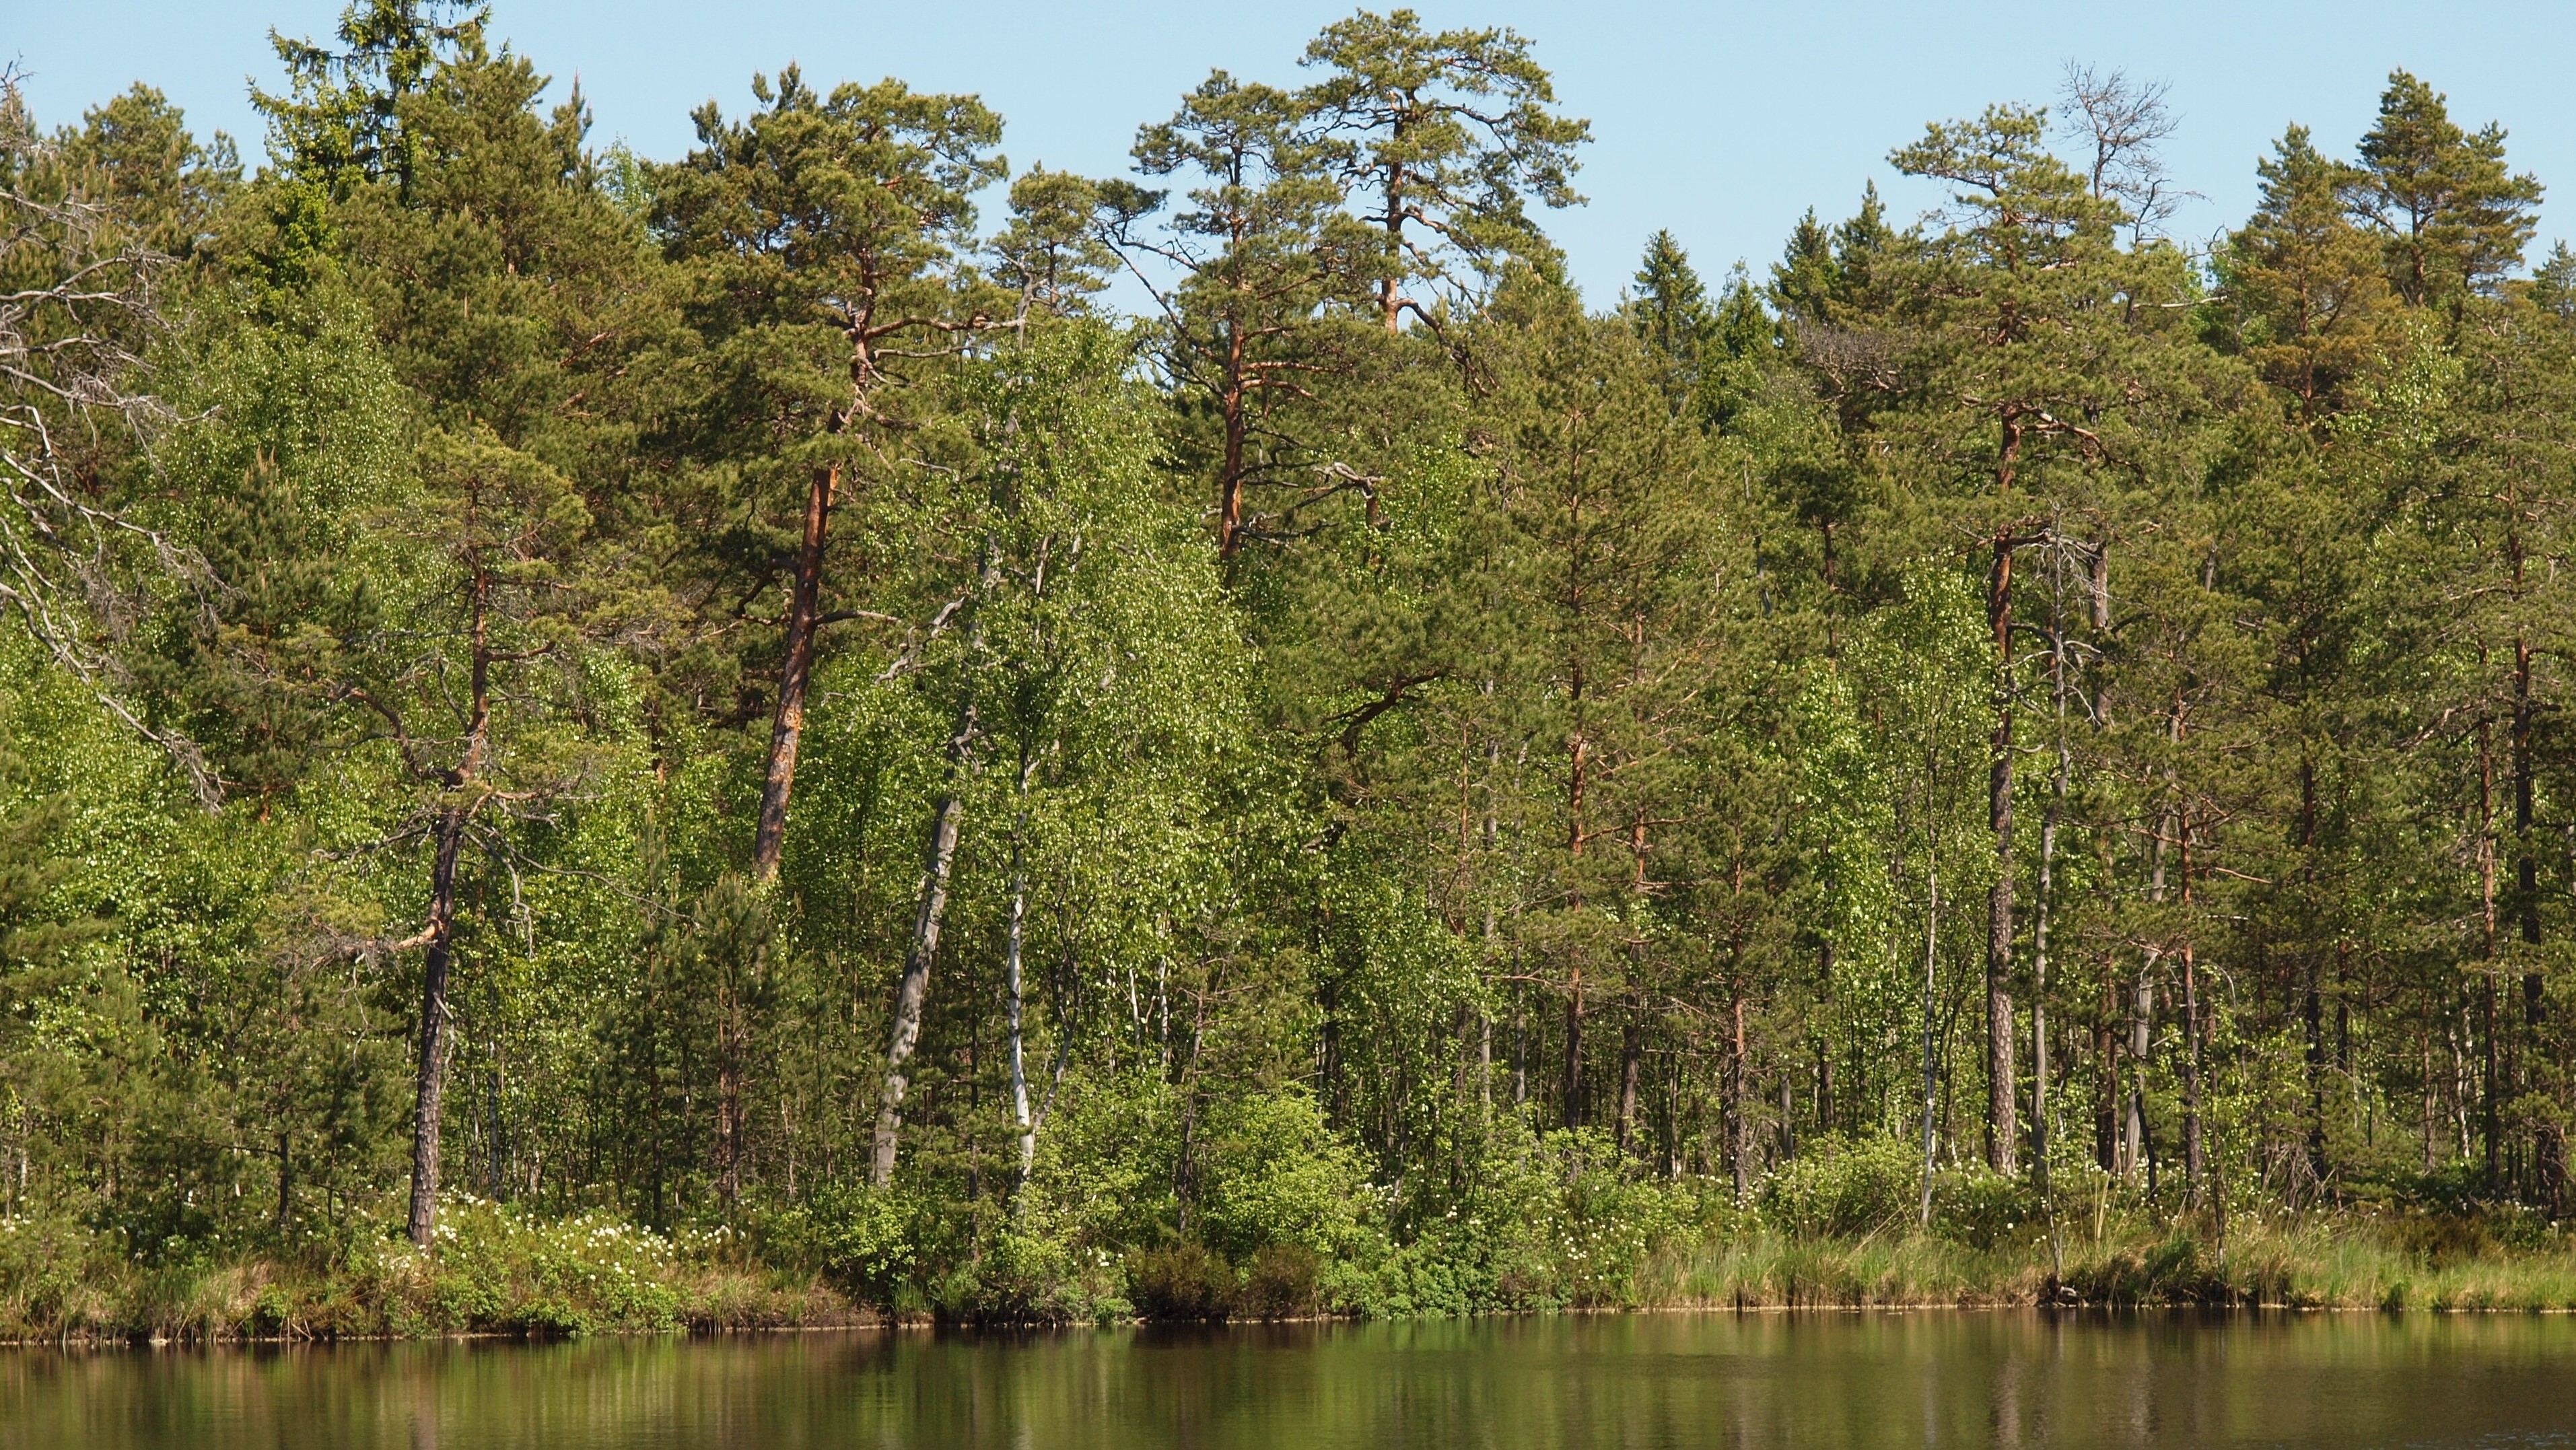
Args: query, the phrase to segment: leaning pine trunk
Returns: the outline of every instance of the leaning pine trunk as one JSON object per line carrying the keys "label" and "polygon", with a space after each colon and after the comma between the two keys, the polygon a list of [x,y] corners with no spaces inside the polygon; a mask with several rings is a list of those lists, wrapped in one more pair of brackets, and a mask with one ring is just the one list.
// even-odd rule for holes
{"label": "leaning pine trunk", "polygon": [[837,464],[813,470],[794,578],[780,686],[754,842],[753,867],[755,880],[763,885],[775,879],[783,849],[786,819],[800,747],[802,721],[817,629],[827,524],[838,475]]}

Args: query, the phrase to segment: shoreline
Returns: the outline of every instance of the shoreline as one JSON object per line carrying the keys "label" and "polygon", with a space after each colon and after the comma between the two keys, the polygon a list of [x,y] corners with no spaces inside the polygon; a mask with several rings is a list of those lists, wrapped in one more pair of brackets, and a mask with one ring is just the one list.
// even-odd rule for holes
{"label": "shoreline", "polygon": [[2186,1234],[2068,1254],[2065,1279],[2011,1250],[1976,1250],[1935,1238],[1811,1240],[1757,1233],[1665,1247],[1651,1255],[1617,1299],[1488,1305],[1461,1312],[1391,1303],[1355,1312],[1152,1316],[1123,1304],[1095,1317],[988,1317],[868,1303],[821,1280],[741,1265],[680,1267],[623,1306],[567,1303],[557,1274],[459,1293],[435,1260],[410,1260],[400,1283],[361,1273],[331,1275],[265,1261],[214,1269],[183,1285],[164,1274],[116,1285],[93,1283],[47,1312],[22,1300],[0,1304],[20,1332],[0,1337],[0,1348],[184,1348],[480,1342],[549,1343],[598,1338],[680,1338],[885,1331],[1025,1332],[1033,1329],[1227,1327],[1647,1314],[1911,1314],[2027,1312],[2079,1316],[2369,1313],[2390,1316],[2522,1316],[2576,1314],[2576,1252],[2497,1253],[2442,1262],[2377,1245],[2342,1226],[2315,1226],[2216,1260]]}
{"label": "shoreline", "polygon": [[2576,1307],[2414,1307],[2395,1310],[2356,1304],[2251,1303],[2223,1305],[2168,1303],[2131,1304],[1957,1303],[1920,1302],[1859,1304],[1701,1303],[1485,1311],[1464,1316],[1422,1315],[1391,1319],[1347,1314],[1192,1322],[1135,1318],[1096,1323],[1040,1322],[965,1323],[929,1317],[879,1316],[838,1323],[601,1330],[579,1335],[544,1335],[498,1331],[451,1331],[428,1335],[361,1334],[326,1338],[288,1335],[136,1336],[81,1334],[60,1338],[0,1338],[0,1352],[43,1350],[96,1352],[315,1349],[418,1345],[545,1346],[606,1341],[686,1341],[865,1333],[989,1336],[1137,1331],[1211,1331],[1521,1320],[1709,1316],[1839,1317],[2020,1314],[2097,1320],[2158,1318],[2214,1321],[2247,1317],[2298,1318],[2353,1316],[2479,1320],[2576,1316]]}

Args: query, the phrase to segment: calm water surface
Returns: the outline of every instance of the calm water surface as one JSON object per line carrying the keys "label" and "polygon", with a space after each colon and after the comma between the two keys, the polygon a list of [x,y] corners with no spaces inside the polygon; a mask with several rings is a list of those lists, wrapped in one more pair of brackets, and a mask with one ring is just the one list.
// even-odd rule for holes
{"label": "calm water surface", "polygon": [[2354,1315],[2107,1319],[1948,1312],[1915,1314],[1584,1317],[1449,1324],[968,1337],[915,1331],[544,1345],[381,1346],[311,1350],[0,1354],[0,1450],[343,1447],[354,1450],[531,1450],[894,1447],[1208,1447],[1493,1447],[1497,1450],[1683,1446],[2576,1446],[2576,1320]]}

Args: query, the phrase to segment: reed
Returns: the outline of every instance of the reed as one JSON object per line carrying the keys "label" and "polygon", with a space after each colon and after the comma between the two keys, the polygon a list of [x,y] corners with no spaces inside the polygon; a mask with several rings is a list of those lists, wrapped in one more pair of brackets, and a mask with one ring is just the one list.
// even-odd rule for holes
{"label": "reed", "polygon": [[2120,1222],[2051,1251],[2046,1236],[1981,1247],[1908,1231],[1845,1237],[1804,1237],[1757,1225],[1664,1249],[1638,1274],[1639,1307],[1968,1307],[2039,1304],[2537,1312],[2576,1312],[2576,1241],[2557,1234],[2531,1246],[2483,1245],[2469,1252],[2424,1244],[2412,1225],[2356,1216],[2286,1216],[2230,1224],[2224,1239],[2207,1220]]}

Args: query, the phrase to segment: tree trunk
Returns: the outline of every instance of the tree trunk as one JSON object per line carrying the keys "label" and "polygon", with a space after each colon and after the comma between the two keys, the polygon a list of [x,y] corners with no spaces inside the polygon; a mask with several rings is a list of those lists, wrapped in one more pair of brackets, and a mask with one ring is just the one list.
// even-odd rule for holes
{"label": "tree trunk", "polygon": [[2097,1167],[2107,1175],[2119,1170],[2118,1125],[2118,1073],[2116,1037],[2112,1023],[2117,1014],[2116,986],[2106,979],[2103,1000],[2097,1008],[2098,1018],[2093,1025],[2095,1068],[2095,1130]]}
{"label": "tree trunk", "polygon": [[[1378,282],[1384,330],[1391,336],[1399,334],[1404,301],[1399,286],[1399,274],[1405,255],[1401,238],[1406,212],[1403,196],[1405,169],[1400,162],[1390,168],[1386,180],[1382,223],[1387,230],[1389,271]],[[1406,128],[1400,120],[1393,130],[1400,143]]]}
{"label": "tree trunk", "polygon": [[758,884],[773,882],[778,871],[801,736],[801,730],[818,618],[827,525],[839,473],[838,464],[813,470],[794,575],[785,651],[753,849],[753,875]]}
{"label": "tree trunk", "polygon": [[1989,808],[1997,870],[1989,894],[1989,931],[1986,954],[1987,1078],[1986,1148],[1989,1166],[1998,1173],[2011,1173],[2017,1165],[2018,1130],[2014,1015],[2010,984],[2015,908],[2013,833],[2014,746],[2011,665],[2011,591],[2014,542],[2007,531],[1999,530],[1995,539],[1988,605],[1996,657],[1993,701],[1994,728],[1990,760]]}
{"label": "tree trunk", "polygon": [[2183,1110],[2183,1125],[2187,1190],[2191,1204],[2197,1208],[2204,1192],[2205,1164],[2202,1109],[2203,1031],[2201,1009],[2196,988],[2196,968],[2194,948],[2187,942],[2181,951],[2181,975],[2186,1053]]}
{"label": "tree trunk", "polygon": [[[1618,1123],[1613,1130],[1613,1137],[1623,1155],[1636,1137],[1636,1101],[1638,1097],[1638,1070],[1646,1050],[1646,1005],[1632,976],[1628,986],[1628,998],[1618,1032]],[[1636,962],[1627,968],[1636,975]]]}
{"label": "tree trunk", "polygon": [[1034,761],[1023,748],[1019,779],[1020,807],[1014,828],[1009,909],[1006,928],[1006,966],[1009,1068],[1015,1127],[1019,1133],[1019,1163],[1017,1187],[1024,1188],[1033,1170],[1036,1135],[1024,1060],[1023,1011],[1024,1007],[1023,954],[1027,883],[1024,855],[1027,818],[1026,796]]}
{"label": "tree trunk", "polygon": [[1923,1025],[1922,1170],[1918,1227],[1929,1230],[1936,1145],[1937,1063],[1936,1043],[1937,939],[1939,903],[1937,820],[1927,854],[1927,914],[1924,982],[1922,1004]]}
{"label": "tree trunk", "polygon": [[1565,1125],[1569,1130],[1581,1126],[1584,1112],[1581,1069],[1585,1004],[1583,975],[1579,961],[1573,969],[1566,1014],[1564,1076],[1562,1090]]}
{"label": "tree trunk", "polygon": [[2480,781],[2477,849],[2481,894],[2480,1051],[2480,1098],[2485,1180],[2491,1189],[2501,1182],[2500,1088],[2497,1035],[2499,1024],[2496,957],[2498,928],[2497,863],[2493,803],[2494,766],[2490,726],[2482,720],[2477,729]]}
{"label": "tree trunk", "polygon": [[1246,468],[1246,449],[1248,390],[1244,372],[1245,341],[1239,326],[1229,326],[1225,383],[1219,399],[1223,436],[1218,524],[1220,565],[1229,572],[1239,548],[1242,519],[1242,492]]}
{"label": "tree trunk", "polygon": [[1639,1106],[1642,1047],[1642,1009],[1632,989],[1625,1011],[1622,1029],[1621,1085],[1618,1116],[1614,1131],[1615,1146],[1624,1153],[1635,1138],[1635,1122]]}
{"label": "tree trunk", "polygon": [[[2532,691],[2532,648],[2527,638],[2516,638],[2512,736],[2512,763],[2516,844],[2515,891],[2519,937],[2529,953],[2522,981],[2525,1092],[2541,1091],[2547,1058],[2545,978],[2537,964],[2543,939],[2534,837],[2535,815],[2534,703]],[[2559,1126],[2545,1122],[2534,1126],[2533,1185],[2537,1197],[2554,1217],[2562,1192],[2564,1151]],[[2515,563],[2518,583],[2522,567],[2518,546]]]}
{"label": "tree trunk", "polygon": [[964,791],[977,729],[975,707],[971,688],[960,708],[957,727],[948,747],[948,779],[934,812],[917,899],[917,913],[897,994],[880,1107],[873,1137],[870,1184],[881,1189],[891,1182],[896,1162],[901,1110],[908,1086],[905,1067],[917,1044],[929,977],[943,927],[964,805]]}
{"label": "tree trunk", "polygon": [[2066,634],[2063,601],[2064,552],[2053,528],[2051,542],[2057,564],[2053,572],[2058,584],[2052,596],[2050,623],[2050,668],[2056,738],[2056,756],[2050,797],[2042,825],[2034,910],[2034,966],[2031,1036],[2033,1064],[2031,1146],[2034,1180],[2044,1194],[2048,1187],[2049,1069],[2047,1011],[2050,932],[2054,903],[2054,861],[2062,815],[2070,788],[2071,749],[2067,734]]}
{"label": "tree trunk", "polygon": [[2132,1082],[2127,1104],[2125,1131],[2125,1172],[2133,1178],[2148,1165],[2149,1150],[2145,1109],[2145,1096],[2151,1052],[2154,1005],[2154,970],[2159,956],[2156,949],[2147,949],[2135,988],[2129,1057]]}
{"label": "tree trunk", "polygon": [[435,1231],[446,1065],[449,979],[453,960],[457,865],[468,817],[477,804],[468,794],[477,784],[489,737],[489,677],[492,660],[488,636],[489,574],[478,557],[472,562],[469,580],[470,646],[468,729],[464,753],[458,766],[445,776],[446,799],[437,828],[419,1029],[413,1164],[408,1220],[409,1238],[417,1248],[428,1249]]}
{"label": "tree trunk", "polygon": [[1744,1022],[1744,1000],[1739,991],[1731,1002],[1731,1030],[1726,1077],[1725,1124],[1734,1198],[1741,1205],[1750,1192],[1749,1138],[1746,1107],[1747,1067]]}
{"label": "tree trunk", "polygon": [[[1814,1113],[1817,1133],[1828,1136],[1835,1131],[1840,1110],[1835,1081],[1835,1045],[1829,1030],[1818,1030],[1813,1037],[1816,1054]],[[1832,1022],[1833,946],[1829,939],[1819,945],[1818,976],[1820,996],[1829,1009],[1818,1016],[1821,1023]]]}
{"label": "tree trunk", "polygon": [[409,1238],[417,1248],[429,1248],[434,1231],[439,1178],[448,1013],[448,986],[452,960],[456,870],[464,825],[462,809],[452,806],[441,815],[434,860],[429,942],[426,953],[419,1028],[414,1147],[408,1223]]}

